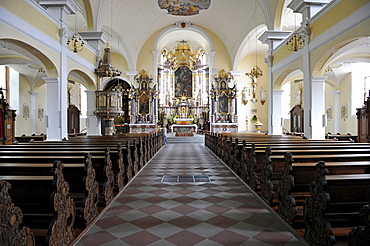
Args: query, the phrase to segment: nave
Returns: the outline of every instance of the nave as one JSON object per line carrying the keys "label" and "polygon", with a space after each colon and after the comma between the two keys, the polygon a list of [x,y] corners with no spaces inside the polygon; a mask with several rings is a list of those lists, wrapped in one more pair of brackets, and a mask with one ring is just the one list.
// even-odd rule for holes
{"label": "nave", "polygon": [[[169,136],[169,141],[145,166],[139,173],[116,197],[113,202],[90,227],[75,240],[74,245],[82,246],[101,245],[229,245],[306,245],[303,239],[298,235],[268,206],[244,183],[231,172],[204,144],[198,141],[190,142],[201,136],[189,137],[189,143],[173,142]],[[208,175],[210,182],[162,182],[164,175],[177,176]]]}

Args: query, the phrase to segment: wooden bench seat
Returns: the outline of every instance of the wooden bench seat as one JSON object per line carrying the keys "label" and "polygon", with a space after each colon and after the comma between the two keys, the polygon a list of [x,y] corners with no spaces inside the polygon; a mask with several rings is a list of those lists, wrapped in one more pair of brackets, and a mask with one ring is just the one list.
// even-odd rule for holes
{"label": "wooden bench seat", "polygon": [[305,233],[305,237],[312,245],[318,245],[324,242],[328,245],[332,245],[339,243],[335,233],[337,231],[332,228],[337,228],[346,229],[348,234],[351,231],[347,229],[355,226],[360,226],[359,213],[362,207],[369,204],[370,200],[370,174],[331,175],[330,176],[325,162],[319,162],[316,167],[317,176],[316,180],[312,182],[310,191],[311,195],[304,205],[304,213],[306,229]]}
{"label": "wooden bench seat", "polygon": [[[64,179],[63,174],[63,165],[59,162],[55,162],[53,166],[53,176],[24,176],[20,175],[6,176],[0,176],[0,180],[8,181],[11,186],[9,193],[13,203],[20,208],[23,214],[23,225],[30,228],[30,232],[34,234],[36,245],[48,245],[49,240],[54,240],[58,245],[58,237],[71,240],[75,235],[70,235],[73,231],[74,214],[71,210],[71,207],[74,212],[74,203],[68,196],[69,191],[68,184]],[[54,226],[59,221],[67,218],[70,224],[61,224]],[[63,204],[62,206],[57,204]]]}

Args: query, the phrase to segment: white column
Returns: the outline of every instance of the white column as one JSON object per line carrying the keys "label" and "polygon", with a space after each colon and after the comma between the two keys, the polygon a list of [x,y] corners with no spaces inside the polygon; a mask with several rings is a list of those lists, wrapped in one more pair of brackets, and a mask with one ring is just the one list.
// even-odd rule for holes
{"label": "white column", "polygon": [[138,71],[125,71],[126,75],[128,76],[130,80],[130,84],[132,85],[134,80],[134,78],[138,73]]}
{"label": "white column", "polygon": [[[238,79],[243,72],[241,71],[230,71],[230,73],[234,78],[235,86],[235,90],[237,90],[237,85]],[[232,122],[237,122],[238,124],[238,112],[237,97],[235,97],[234,100],[234,108],[235,112],[234,121]]]}
{"label": "white column", "polygon": [[312,135],[311,139],[319,140],[321,139],[325,139],[326,114],[325,113],[325,80],[328,78],[325,76],[312,76],[312,95],[313,95],[311,99],[312,104],[311,115]]}
{"label": "white column", "polygon": [[[153,80],[156,84],[158,80],[158,61],[159,51],[152,51],[154,63],[153,78]],[[153,122],[155,125],[158,120],[158,96],[154,98],[153,99],[153,107],[154,109]],[[158,91],[158,84],[156,88]]]}
{"label": "white column", "polygon": [[340,96],[341,90],[335,90],[337,91],[333,91],[330,93],[334,95],[334,102],[333,113],[334,125],[334,129],[333,134],[336,133],[338,133],[340,128]]}
{"label": "white column", "polygon": [[[268,44],[269,48],[268,49],[268,57],[264,59],[268,65],[268,69],[267,73],[268,77],[268,92],[267,96],[268,106],[268,134],[278,134],[278,135],[282,133],[282,128],[277,126],[277,118],[279,114],[281,118],[281,96],[275,99],[274,96],[274,85],[272,69],[273,65],[273,52],[275,48],[289,36],[290,32],[269,30],[263,33],[259,38],[260,41],[265,44]],[[276,109],[279,112],[275,112]],[[280,122],[278,125],[282,125]]]}
{"label": "white column", "polygon": [[44,77],[43,79],[46,85],[46,101],[45,118],[46,128],[47,140],[50,141],[61,140],[61,123],[59,105],[59,77]]}
{"label": "white column", "polygon": [[36,106],[36,97],[39,93],[40,92],[30,91],[29,90],[30,97],[31,95],[30,102],[30,110],[31,128],[31,134],[36,134],[36,121],[38,117],[38,112]]}
{"label": "white column", "polygon": [[[207,91],[208,95],[210,95],[211,85],[213,79],[214,73],[217,73],[217,69],[214,68],[214,57],[216,52],[214,51],[210,51],[209,53],[208,51],[209,63],[209,67],[208,84]],[[210,123],[214,123],[215,104],[214,106],[212,103],[212,99],[213,98],[209,97],[209,118],[210,116],[209,121]],[[211,124],[210,127],[211,133],[213,130]]]}
{"label": "white column", "polygon": [[59,78],[59,101],[60,121],[61,139],[68,139],[68,117],[67,113],[68,107],[68,87],[67,85],[68,81],[67,54],[69,52],[68,48],[63,45],[63,43],[66,43],[65,36],[66,35],[62,35],[61,42],[62,42],[60,54]]}
{"label": "white column", "polygon": [[94,112],[96,108],[96,100],[95,91],[85,91],[87,95],[87,123],[86,121],[87,127],[87,134],[93,136],[100,136],[101,134],[101,119],[94,114]]}
{"label": "white column", "polygon": [[299,51],[297,52],[302,52],[303,54],[303,72],[304,76],[303,80],[304,92],[304,100],[303,104],[304,112],[304,136],[309,139],[312,139],[312,121],[311,116],[313,93],[311,78],[310,59],[309,48],[309,44],[307,44]]}
{"label": "white column", "polygon": [[273,100],[271,120],[271,128],[270,128],[272,132],[270,133],[269,131],[269,134],[274,135],[281,135],[282,133],[282,115],[281,110],[282,106],[281,105],[283,90],[273,90],[272,100]]}

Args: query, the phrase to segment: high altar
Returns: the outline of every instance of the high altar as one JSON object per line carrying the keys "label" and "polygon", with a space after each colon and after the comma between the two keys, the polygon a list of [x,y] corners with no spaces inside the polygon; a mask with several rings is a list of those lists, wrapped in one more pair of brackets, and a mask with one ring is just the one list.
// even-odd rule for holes
{"label": "high altar", "polygon": [[159,131],[159,128],[165,128],[169,131],[176,132],[176,136],[193,136],[194,132],[210,131],[215,132],[238,132],[237,106],[236,99],[237,92],[236,83],[232,75],[222,70],[211,80],[209,76],[209,68],[205,50],[200,46],[195,52],[190,49],[189,41],[181,40],[173,52],[166,49],[162,50],[158,68],[157,82],[142,69],[130,83],[114,77],[119,76],[121,72],[115,69],[111,64],[110,51],[108,45],[105,51],[103,62],[96,70],[99,78],[111,77],[111,81],[106,84],[104,90],[96,92],[96,115],[102,118],[105,135],[110,135],[128,132],[137,133],[150,133]]}
{"label": "high altar", "polygon": [[193,136],[193,131],[197,132],[198,131],[198,127],[196,123],[195,121],[194,123],[194,116],[191,114],[190,101],[189,99],[188,101],[184,95],[181,99],[176,101],[176,113],[175,118],[172,119],[173,123],[170,127],[172,131],[176,132],[175,136]]}
{"label": "high altar", "polygon": [[162,51],[162,57],[163,63],[160,67],[158,72],[159,94],[159,110],[158,119],[162,127],[167,127],[169,131],[176,132],[176,136],[193,136],[193,132],[198,132],[198,130],[209,130],[209,97],[208,68],[206,65],[205,52],[202,48],[194,52],[190,49],[189,41],[181,40],[173,52],[165,50]]}

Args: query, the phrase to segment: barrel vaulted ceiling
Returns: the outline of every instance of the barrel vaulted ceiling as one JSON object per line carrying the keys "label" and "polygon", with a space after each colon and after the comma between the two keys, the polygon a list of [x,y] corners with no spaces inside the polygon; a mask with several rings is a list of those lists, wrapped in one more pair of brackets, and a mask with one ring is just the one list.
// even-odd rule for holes
{"label": "barrel vaulted ceiling", "polygon": [[[149,38],[160,31],[169,27],[179,21],[188,21],[197,28],[209,31],[217,36],[226,48],[233,64],[238,54],[243,53],[243,56],[256,52],[255,46],[257,42],[253,41],[247,47],[248,40],[260,34],[262,30],[282,28],[280,27],[275,28],[275,16],[277,11],[283,19],[285,14],[283,8],[289,0],[211,0],[211,6],[206,10],[201,10],[199,15],[185,16],[176,16],[168,14],[166,10],[160,9],[158,5],[158,0],[78,0],[78,2],[83,8],[79,18],[85,18],[80,22],[79,31],[95,31],[104,30],[109,36],[113,36],[111,43],[113,52],[120,53],[125,56],[129,64],[135,64],[142,47]],[[159,44],[171,49],[175,47],[177,39],[186,39],[191,40],[191,46],[195,49],[204,45],[204,38],[198,38],[194,32],[183,29],[183,32],[178,31],[174,34],[169,33],[168,36]],[[264,58],[267,54],[267,45],[263,45],[259,42],[257,52]],[[153,47],[154,50],[163,47]],[[193,0],[194,3],[201,1]],[[257,25],[259,27],[256,32]]]}

